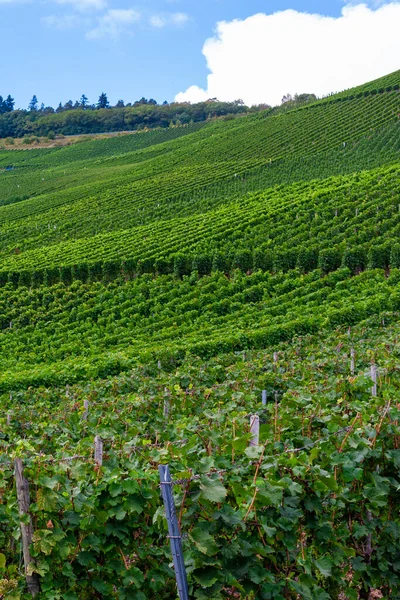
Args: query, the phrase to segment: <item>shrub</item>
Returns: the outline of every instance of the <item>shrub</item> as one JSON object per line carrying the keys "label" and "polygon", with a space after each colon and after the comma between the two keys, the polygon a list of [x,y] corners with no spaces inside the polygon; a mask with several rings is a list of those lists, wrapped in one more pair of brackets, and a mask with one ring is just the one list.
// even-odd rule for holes
{"label": "shrub", "polygon": [[213,263],[212,259],[209,255],[201,254],[202,255],[197,255],[193,258],[192,265],[192,270],[197,270],[200,276],[209,275],[212,269],[212,263]]}
{"label": "shrub", "polygon": [[353,274],[357,274],[365,269],[367,264],[367,254],[365,248],[361,246],[352,248],[348,248],[344,253],[342,261],[342,266],[348,268]]}
{"label": "shrub", "polygon": [[149,273],[154,273],[154,258],[149,258],[145,259],[139,259],[137,262],[137,270],[138,274]]}
{"label": "shrub", "polygon": [[18,286],[22,286],[29,287],[31,284],[31,272],[29,271],[21,271],[19,275]]}
{"label": "shrub", "polygon": [[390,264],[391,268],[400,268],[400,244],[398,243],[397,243],[392,246],[390,254]]}
{"label": "shrub", "polygon": [[230,261],[229,261],[227,256],[224,254],[220,252],[216,252],[213,257],[212,264],[212,271],[219,271],[223,273],[228,273],[230,269]]}
{"label": "shrub", "polygon": [[70,285],[72,282],[72,272],[71,267],[67,266],[61,266],[59,272],[60,270],[59,280],[66,285]]}
{"label": "shrub", "polygon": [[258,302],[262,300],[264,293],[263,288],[260,284],[259,286],[256,285],[244,290],[243,294],[243,298],[244,302],[248,303],[251,302],[253,303]]}
{"label": "shrub", "polygon": [[97,263],[89,264],[88,267],[88,277],[89,281],[93,282],[94,281],[98,281],[102,279],[102,263],[100,262],[95,262]]}
{"label": "shrub", "polygon": [[44,271],[40,270],[36,270],[32,272],[31,280],[31,284],[32,286],[37,287],[44,283]]}
{"label": "shrub", "polygon": [[390,252],[391,248],[390,244],[386,243],[386,244],[371,247],[368,254],[368,268],[373,269],[378,268],[385,269],[389,267],[390,261]]}
{"label": "shrub", "polygon": [[60,270],[57,266],[52,268],[48,268],[44,270],[43,283],[48,286],[50,286],[60,282]]}
{"label": "shrub", "polygon": [[297,261],[296,265],[299,270],[303,273],[307,273],[317,268],[318,264],[318,256],[319,252],[317,247],[300,247],[298,251]]}
{"label": "shrub", "polygon": [[329,249],[324,249],[319,252],[318,261],[318,266],[321,270],[323,275],[327,275],[327,274],[336,270],[340,267],[341,263],[341,254],[338,248],[331,248]]}
{"label": "shrub", "polygon": [[172,272],[172,267],[171,262],[167,259],[162,257],[162,258],[157,259],[154,264],[154,268],[156,273],[159,275],[168,274]]}
{"label": "shrub", "polygon": [[274,256],[272,250],[268,249],[259,248],[254,251],[253,256],[253,268],[256,270],[260,269],[264,271],[272,272],[273,268],[274,260]]}
{"label": "shrub", "polygon": [[83,282],[86,282],[88,278],[88,266],[85,262],[80,264],[74,265],[71,267],[71,271],[72,279],[75,280],[79,280]]}
{"label": "shrub", "polygon": [[18,287],[19,277],[19,273],[13,272],[9,272],[8,277],[8,283],[9,283],[16,287],[17,285]]}
{"label": "shrub", "polygon": [[275,253],[274,262],[274,271],[277,272],[281,271],[286,272],[296,267],[297,259],[297,251],[293,249],[282,249]]}
{"label": "shrub", "polygon": [[233,262],[232,264],[233,268],[237,268],[244,272],[251,270],[253,265],[253,258],[252,253],[248,250],[238,250],[234,255]]}
{"label": "shrub", "polygon": [[121,271],[121,263],[118,259],[114,261],[105,261],[102,266],[102,271],[103,277],[105,281],[111,281],[119,276]]}
{"label": "shrub", "polygon": [[136,272],[137,266],[137,259],[133,258],[129,258],[122,261],[122,272],[124,276],[128,279],[134,276]]}
{"label": "shrub", "polygon": [[176,254],[174,257],[174,276],[181,278],[185,275],[189,275],[191,270],[191,263],[190,258],[183,254]]}

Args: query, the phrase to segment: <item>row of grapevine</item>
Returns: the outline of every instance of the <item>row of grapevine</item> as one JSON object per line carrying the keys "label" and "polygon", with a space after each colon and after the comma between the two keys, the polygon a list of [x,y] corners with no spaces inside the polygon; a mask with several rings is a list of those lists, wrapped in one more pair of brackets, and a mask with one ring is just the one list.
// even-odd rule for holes
{"label": "row of grapevine", "polygon": [[[61,266],[107,263],[111,264],[129,260],[136,264],[141,261],[141,271],[154,271],[163,259],[169,265],[178,252],[194,258],[201,255],[214,256],[216,252],[233,257],[236,251],[260,250],[285,256],[296,249],[309,247],[323,249],[339,246],[344,250],[348,247],[361,245],[374,246],[396,238],[400,222],[400,215],[397,194],[400,184],[398,165],[387,167],[344,177],[335,177],[322,181],[305,182],[273,188],[247,196],[202,214],[156,222],[144,226],[38,248],[30,251],[14,253],[11,257],[4,259],[1,270],[5,273],[35,270],[39,272]],[[295,267],[297,259],[292,257],[289,268]]]}
{"label": "row of grapevine", "polygon": [[[13,481],[13,460],[21,456],[30,485],[34,528],[32,551],[34,571],[39,575],[43,599],[63,597],[69,600],[103,598],[171,599],[176,591],[157,473],[158,464],[169,463],[175,480],[174,495],[184,540],[183,544],[191,597],[201,600],[240,597],[251,599],[337,598],[342,594],[353,600],[378,591],[386,597],[398,597],[400,582],[397,547],[400,530],[397,507],[399,478],[398,445],[400,440],[399,409],[392,396],[399,391],[397,361],[399,328],[398,322],[383,329],[370,323],[367,336],[364,328],[337,331],[323,339],[301,338],[289,345],[276,346],[279,352],[274,360],[272,352],[232,354],[204,362],[192,357],[170,372],[158,369],[156,362],[136,367],[128,375],[62,389],[28,389],[2,397],[0,479],[4,499],[0,505],[0,590],[15,600],[23,598],[24,578],[19,567],[18,534],[20,523]],[[249,414],[259,413],[262,423],[259,446],[250,447]],[[102,438],[104,446],[102,466],[94,464],[93,443],[95,436]],[[377,397],[371,397],[370,359],[379,366]],[[350,349],[356,348],[355,375],[350,377]],[[264,388],[268,398],[279,398],[261,407],[261,392]]]}
{"label": "row of grapevine", "polygon": [[383,270],[366,271],[353,278],[346,267],[321,278],[319,270],[304,276],[294,272],[272,276],[259,271],[248,276],[237,270],[230,280],[220,271],[199,280],[196,274],[181,281],[167,275],[155,278],[147,274],[126,283],[117,279],[106,286],[100,282],[88,284],[76,281],[68,288],[63,284],[29,289],[22,287],[15,289],[10,285],[0,288],[0,319],[2,330],[0,338],[0,389],[9,390],[35,386],[68,383],[94,377],[111,375],[128,370],[139,361],[159,360],[165,365],[177,363],[190,353],[205,358],[236,350],[268,347],[304,334],[331,329],[341,325],[352,325],[385,311],[395,313],[400,309],[398,286],[399,270],[394,268],[388,278]]}
{"label": "row of grapevine", "polygon": [[[12,247],[43,245],[71,234],[80,237],[143,223],[142,213],[151,199],[153,209],[160,208],[154,218],[160,218],[169,199],[176,197],[177,193],[186,193],[202,187],[228,179],[287,155],[305,158],[329,150],[337,149],[343,142],[350,144],[383,125],[397,121],[398,105],[398,94],[387,94],[390,107],[383,103],[360,108],[357,101],[347,115],[323,112],[319,118],[305,119],[300,112],[281,117],[266,118],[261,122],[251,117],[235,121],[208,125],[198,132],[164,144],[113,158],[97,159],[63,165],[61,150],[57,150],[58,166],[42,171],[27,169],[25,175],[14,172],[4,174],[0,180],[0,193],[2,182],[9,187],[6,193],[13,198],[18,193],[22,199],[28,194],[45,194],[39,197],[2,207],[0,214],[5,236],[3,252]],[[344,118],[343,129],[338,124]],[[47,225],[48,232],[42,232]]]}

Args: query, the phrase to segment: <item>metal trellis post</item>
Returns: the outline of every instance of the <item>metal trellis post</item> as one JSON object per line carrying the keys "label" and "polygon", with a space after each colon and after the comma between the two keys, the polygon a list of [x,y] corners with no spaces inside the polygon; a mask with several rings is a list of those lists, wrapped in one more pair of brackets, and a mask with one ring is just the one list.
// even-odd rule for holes
{"label": "metal trellis post", "polygon": [[172,482],[169,467],[169,465],[159,465],[159,470],[161,490],[166,512],[171,549],[179,596],[180,600],[189,600],[188,591],[188,587],[186,573],[183,557],[182,540],[175,509],[172,490]]}

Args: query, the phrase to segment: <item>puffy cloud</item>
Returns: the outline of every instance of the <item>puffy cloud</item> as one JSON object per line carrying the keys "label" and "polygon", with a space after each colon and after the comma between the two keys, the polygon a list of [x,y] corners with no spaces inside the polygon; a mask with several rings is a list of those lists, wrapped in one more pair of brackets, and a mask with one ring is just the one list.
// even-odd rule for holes
{"label": "puffy cloud", "polygon": [[185,24],[189,19],[188,15],[181,12],[169,14],[157,14],[150,17],[149,22],[152,27],[161,29],[169,25],[173,25],[180,26]]}
{"label": "puffy cloud", "polygon": [[98,19],[97,26],[86,33],[86,38],[90,40],[97,40],[106,38],[117,39],[122,34],[128,32],[131,25],[138,22],[141,17],[140,13],[132,9],[110,9]]}
{"label": "puffy cloud", "polygon": [[268,103],[277,106],[285,93],[314,93],[320,96],[358,85],[398,69],[398,58],[400,54],[400,38],[398,25],[400,21],[400,2],[391,2],[375,9],[364,4],[346,5],[338,18],[287,10],[271,14],[257,14],[246,19],[218,23],[215,36],[204,43],[203,51],[210,72],[205,90],[195,85],[177,95],[175,100],[194,102],[216,97],[223,101],[241,98],[248,104]]}
{"label": "puffy cloud", "polygon": [[107,6],[107,0],[54,0],[57,4],[70,5],[76,9],[80,11],[95,10],[104,10]]}

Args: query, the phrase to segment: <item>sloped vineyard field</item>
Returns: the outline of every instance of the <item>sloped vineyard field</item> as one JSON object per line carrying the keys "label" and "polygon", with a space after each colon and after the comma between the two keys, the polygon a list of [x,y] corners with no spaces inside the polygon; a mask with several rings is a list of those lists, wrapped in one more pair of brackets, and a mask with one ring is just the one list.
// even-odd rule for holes
{"label": "sloped vineyard field", "polygon": [[[165,600],[178,598],[159,479],[158,465],[170,465],[174,501],[181,533],[190,598],[261,600],[368,600],[400,598],[400,319],[400,76],[400,72],[298,108],[276,109],[188,125],[84,141],[62,149],[0,150],[0,598],[52,600]],[[21,488],[15,484],[20,459],[30,494],[30,509],[21,517]],[[30,558],[22,535],[31,523]]]}

